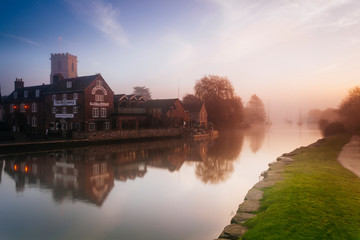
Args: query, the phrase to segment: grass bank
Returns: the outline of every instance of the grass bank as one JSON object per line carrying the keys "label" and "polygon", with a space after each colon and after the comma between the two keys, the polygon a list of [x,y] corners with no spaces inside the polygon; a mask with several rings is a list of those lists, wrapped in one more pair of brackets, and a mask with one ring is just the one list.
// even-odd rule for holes
{"label": "grass bank", "polygon": [[270,239],[282,239],[286,240],[293,239],[318,239],[360,239],[360,179],[337,162],[337,157],[343,146],[349,141],[351,136],[347,135],[339,135],[337,136],[328,138],[320,144],[313,147],[309,147],[294,156],[295,161],[286,167],[283,176],[284,180],[277,183],[273,186],[265,189],[263,198],[261,202],[261,207],[256,217],[248,220],[245,224],[249,230],[241,239],[251,240]]}

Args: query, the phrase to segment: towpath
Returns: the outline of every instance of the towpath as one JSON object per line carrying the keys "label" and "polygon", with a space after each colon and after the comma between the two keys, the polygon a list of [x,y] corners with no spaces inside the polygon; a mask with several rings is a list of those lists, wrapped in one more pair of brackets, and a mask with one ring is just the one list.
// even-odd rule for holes
{"label": "towpath", "polygon": [[359,135],[355,135],[351,138],[350,142],[345,145],[341,151],[337,159],[342,166],[355,174],[359,177],[360,177],[360,137]]}

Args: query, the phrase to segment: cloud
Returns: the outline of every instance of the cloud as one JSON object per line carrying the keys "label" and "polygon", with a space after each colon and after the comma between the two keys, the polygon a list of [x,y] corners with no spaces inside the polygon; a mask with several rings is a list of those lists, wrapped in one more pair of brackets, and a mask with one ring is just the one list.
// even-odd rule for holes
{"label": "cloud", "polygon": [[27,43],[32,45],[39,46],[39,43],[36,42],[26,38],[18,36],[12,35],[13,34],[0,33],[0,36],[2,36],[7,38],[16,40]]}
{"label": "cloud", "polygon": [[128,44],[128,38],[122,26],[118,20],[119,10],[111,4],[106,2],[102,0],[88,0],[90,1],[83,0],[79,1],[75,0],[64,0],[69,3],[76,15],[80,15],[81,18],[86,20],[91,25],[101,32],[110,39],[121,46],[126,47]]}

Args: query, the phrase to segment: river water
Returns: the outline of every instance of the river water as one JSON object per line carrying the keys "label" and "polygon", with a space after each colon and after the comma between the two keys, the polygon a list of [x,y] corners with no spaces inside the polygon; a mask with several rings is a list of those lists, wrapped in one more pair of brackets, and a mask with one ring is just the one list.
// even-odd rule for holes
{"label": "river water", "polygon": [[178,139],[110,145],[104,145],[27,154],[18,154],[0,157],[0,239],[129,239],[199,240],[216,239],[235,214],[238,206],[243,200],[246,193],[259,179],[260,173],[268,168],[268,164],[285,152],[289,152],[298,147],[307,145],[322,137],[318,130],[294,126],[273,126],[269,129],[257,128],[239,132],[220,133],[218,138],[211,140],[200,140]]}

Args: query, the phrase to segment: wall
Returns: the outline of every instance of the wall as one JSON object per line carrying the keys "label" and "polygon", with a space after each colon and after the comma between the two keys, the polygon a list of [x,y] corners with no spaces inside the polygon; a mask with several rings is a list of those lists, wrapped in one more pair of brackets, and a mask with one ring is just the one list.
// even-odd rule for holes
{"label": "wall", "polygon": [[91,141],[115,140],[128,139],[152,138],[163,137],[177,137],[181,136],[181,132],[180,128],[162,128],[160,129],[147,129],[129,130],[107,131],[99,131],[89,132],[88,135],[88,140]]}

